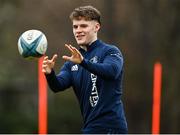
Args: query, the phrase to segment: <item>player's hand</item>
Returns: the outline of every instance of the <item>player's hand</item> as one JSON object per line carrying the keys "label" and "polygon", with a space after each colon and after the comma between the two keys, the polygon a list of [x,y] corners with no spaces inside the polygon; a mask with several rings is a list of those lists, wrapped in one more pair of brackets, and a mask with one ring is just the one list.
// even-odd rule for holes
{"label": "player's hand", "polygon": [[52,58],[49,60],[47,55],[46,57],[45,55],[42,65],[42,72],[46,74],[50,74],[52,70],[53,69],[57,58],[57,54],[54,54]]}
{"label": "player's hand", "polygon": [[71,56],[63,56],[62,58],[68,61],[70,61],[74,63],[79,64],[83,61],[83,57],[81,53],[78,51],[80,50],[78,50],[74,47],[69,44],[70,45],[66,44],[65,43],[65,47],[71,52]]}

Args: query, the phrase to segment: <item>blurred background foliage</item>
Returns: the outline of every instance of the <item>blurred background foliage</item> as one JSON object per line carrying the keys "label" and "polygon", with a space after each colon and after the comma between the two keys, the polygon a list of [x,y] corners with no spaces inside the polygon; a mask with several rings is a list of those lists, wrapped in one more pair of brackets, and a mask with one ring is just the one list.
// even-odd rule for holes
{"label": "blurred background foliage", "polygon": [[[19,36],[25,31],[29,29],[37,29],[43,31],[47,37],[48,41],[48,48],[47,55],[51,56],[56,52],[59,56],[55,69],[58,74],[60,66],[65,62],[61,58],[61,56],[68,53],[64,46],[65,43],[70,43],[77,46],[72,33],[71,23],[68,16],[75,7],[85,5],[92,5],[98,8],[102,14],[102,27],[98,37],[105,42],[117,45],[121,50],[125,59],[125,72],[123,90],[124,88],[123,98],[129,129],[129,133],[151,133],[152,105],[153,73],[153,67],[155,62],[160,61],[163,67],[161,110],[161,120],[160,133],[180,133],[180,96],[180,61],[177,59],[180,58],[180,0],[88,0],[0,0],[0,90],[0,133],[38,133],[38,105],[37,60],[26,60],[21,57],[17,49],[17,41]],[[48,133],[79,133],[82,125],[82,120],[79,108],[78,103],[72,89],[67,90],[63,92],[55,94],[48,88]]]}

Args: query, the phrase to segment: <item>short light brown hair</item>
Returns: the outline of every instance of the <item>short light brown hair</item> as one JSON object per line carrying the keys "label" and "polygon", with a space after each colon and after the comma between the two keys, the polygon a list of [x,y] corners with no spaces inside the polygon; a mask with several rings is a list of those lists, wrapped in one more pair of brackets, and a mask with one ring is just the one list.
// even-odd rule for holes
{"label": "short light brown hair", "polygon": [[73,20],[79,20],[83,18],[86,20],[94,20],[98,22],[100,24],[101,24],[101,20],[100,19],[101,15],[100,11],[95,8],[96,7],[90,6],[80,6],[82,7],[78,7],[74,9],[74,10],[70,15],[70,19]]}

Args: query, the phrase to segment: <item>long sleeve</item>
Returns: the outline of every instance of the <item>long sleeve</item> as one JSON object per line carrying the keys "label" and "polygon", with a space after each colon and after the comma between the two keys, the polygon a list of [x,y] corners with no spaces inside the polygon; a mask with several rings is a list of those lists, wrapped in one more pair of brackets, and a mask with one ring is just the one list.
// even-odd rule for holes
{"label": "long sleeve", "polygon": [[70,72],[69,72],[66,64],[65,63],[61,70],[59,74],[57,75],[56,76],[54,70],[51,70],[53,71],[49,74],[45,74],[48,84],[52,91],[56,92],[65,90],[66,89],[70,87],[71,85],[71,76]]}
{"label": "long sleeve", "polygon": [[100,76],[104,78],[115,79],[119,76],[122,70],[123,64],[123,59],[122,55],[118,49],[114,47],[114,48],[109,49],[106,53],[105,57],[102,63],[94,63],[86,59],[84,59],[80,65],[92,73],[93,73]]}

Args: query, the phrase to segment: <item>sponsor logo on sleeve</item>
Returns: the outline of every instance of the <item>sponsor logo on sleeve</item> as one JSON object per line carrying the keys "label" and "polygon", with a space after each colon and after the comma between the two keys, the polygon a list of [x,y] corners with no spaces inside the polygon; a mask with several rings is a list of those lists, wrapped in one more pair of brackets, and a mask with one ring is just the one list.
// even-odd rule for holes
{"label": "sponsor logo on sleeve", "polygon": [[109,54],[112,56],[121,57],[121,54],[120,53],[117,53],[113,54]]}

